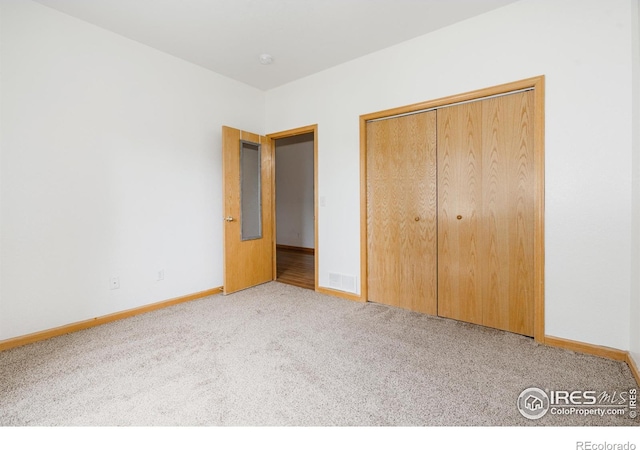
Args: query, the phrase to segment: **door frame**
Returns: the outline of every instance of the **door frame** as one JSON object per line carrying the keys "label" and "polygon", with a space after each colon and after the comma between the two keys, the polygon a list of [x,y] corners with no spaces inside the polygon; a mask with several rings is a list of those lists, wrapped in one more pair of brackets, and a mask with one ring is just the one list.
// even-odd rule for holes
{"label": "door frame", "polygon": [[544,236],[544,136],[544,123],[545,75],[535,77],[446,97],[405,106],[371,113],[360,116],[360,187],[361,283],[361,296],[363,301],[368,301],[368,270],[367,195],[367,142],[366,125],[368,121],[382,119],[405,114],[410,114],[464,102],[475,101],[488,97],[506,94],[526,89],[533,89],[534,93],[534,174],[534,329],[534,340],[544,344],[545,338],[544,262],[545,255]]}
{"label": "door frame", "polygon": [[272,254],[273,260],[273,280],[277,280],[277,260],[276,245],[277,241],[276,216],[276,210],[277,194],[275,188],[276,166],[275,160],[276,148],[276,140],[305,134],[313,134],[314,149],[313,151],[314,173],[314,276],[314,289],[317,293],[319,289],[318,282],[318,265],[319,257],[318,234],[318,124],[314,124],[293,129],[269,134],[265,135],[273,140],[273,151],[272,156],[273,160],[272,167],[272,218],[273,240]]}

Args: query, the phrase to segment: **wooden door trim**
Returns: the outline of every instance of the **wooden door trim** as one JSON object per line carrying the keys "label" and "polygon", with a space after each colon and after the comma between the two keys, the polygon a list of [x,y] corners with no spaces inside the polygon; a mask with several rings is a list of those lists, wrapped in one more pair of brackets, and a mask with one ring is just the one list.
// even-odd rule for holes
{"label": "wooden door trim", "polygon": [[313,133],[314,151],[313,157],[314,163],[314,245],[315,249],[314,254],[314,290],[318,292],[318,274],[319,268],[318,264],[319,258],[318,233],[318,124],[314,124],[293,129],[267,134],[266,136],[272,139],[273,143],[273,148],[272,181],[272,206],[273,238],[273,280],[276,280],[277,276],[276,232],[276,209],[275,170],[276,170],[275,157],[276,148],[275,140],[299,135]]}
{"label": "wooden door trim", "polygon": [[415,113],[419,111],[449,106],[456,103],[478,100],[487,97],[508,93],[525,89],[533,89],[535,101],[534,108],[534,163],[535,167],[534,194],[535,209],[534,214],[534,339],[539,342],[545,343],[544,263],[545,265],[544,229],[544,117],[545,79],[544,75],[530,78],[455,95],[362,115],[360,117],[360,238],[361,256],[361,299],[366,302],[368,298],[367,253],[367,169],[366,165],[367,147],[366,122],[373,120],[387,118],[403,114]]}

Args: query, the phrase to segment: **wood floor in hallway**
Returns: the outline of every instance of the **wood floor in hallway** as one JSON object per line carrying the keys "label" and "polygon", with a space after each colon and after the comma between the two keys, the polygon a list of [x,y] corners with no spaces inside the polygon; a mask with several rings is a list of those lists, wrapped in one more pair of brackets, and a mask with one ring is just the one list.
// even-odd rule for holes
{"label": "wood floor in hallway", "polygon": [[289,284],[308,289],[315,290],[315,269],[314,254],[307,251],[297,249],[277,247],[277,281],[284,283]]}

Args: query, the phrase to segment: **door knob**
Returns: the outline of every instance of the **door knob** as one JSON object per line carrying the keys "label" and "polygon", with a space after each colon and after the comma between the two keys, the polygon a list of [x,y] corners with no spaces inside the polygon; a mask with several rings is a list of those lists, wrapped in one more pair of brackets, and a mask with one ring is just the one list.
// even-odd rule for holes
{"label": "door knob", "polygon": [[462,219],[462,215],[457,215],[457,219],[460,220]]}
{"label": "door knob", "polygon": [[227,217],[225,217],[224,220],[228,222],[231,222],[235,220],[233,217],[229,216]]}

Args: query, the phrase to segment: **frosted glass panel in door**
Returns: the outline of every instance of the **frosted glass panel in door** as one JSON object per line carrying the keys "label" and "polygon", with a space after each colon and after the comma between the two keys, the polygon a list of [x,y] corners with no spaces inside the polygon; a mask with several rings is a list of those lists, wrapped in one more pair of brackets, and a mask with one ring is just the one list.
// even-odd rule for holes
{"label": "frosted glass panel in door", "polygon": [[246,240],[258,239],[262,237],[261,184],[260,174],[261,172],[261,164],[260,145],[251,142],[241,141],[240,146],[241,172],[240,170],[241,182],[241,237],[243,241]]}

